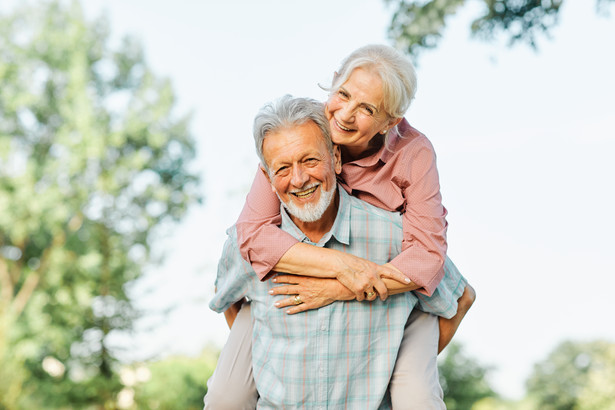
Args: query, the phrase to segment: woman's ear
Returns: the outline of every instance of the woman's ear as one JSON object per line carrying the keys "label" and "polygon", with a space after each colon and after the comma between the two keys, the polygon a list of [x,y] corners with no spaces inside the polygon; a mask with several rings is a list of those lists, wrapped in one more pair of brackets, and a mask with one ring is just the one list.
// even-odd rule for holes
{"label": "woman's ear", "polygon": [[401,118],[392,118],[389,120],[389,124],[387,128],[390,129],[396,126],[402,121],[403,117],[399,117]]}

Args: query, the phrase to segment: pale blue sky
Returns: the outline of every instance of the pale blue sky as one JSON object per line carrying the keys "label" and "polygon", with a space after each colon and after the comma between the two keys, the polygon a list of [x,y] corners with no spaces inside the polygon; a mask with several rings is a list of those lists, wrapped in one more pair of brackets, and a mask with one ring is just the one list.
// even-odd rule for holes
{"label": "pale blue sky", "polygon": [[[449,211],[449,255],[478,291],[478,300],[456,336],[481,363],[496,366],[491,378],[496,389],[507,396],[518,397],[533,363],[542,359],[562,340],[615,339],[615,331],[608,316],[615,306],[610,293],[615,283],[613,240],[615,197],[612,179],[615,175],[615,51],[615,20],[595,16],[593,0],[566,0],[553,40],[541,39],[538,54],[525,47],[506,48],[469,39],[469,21],[476,13],[470,6],[453,19],[439,48],[424,53],[418,65],[419,89],[406,118],[429,137],[436,148],[444,202]],[[227,228],[235,221],[257,165],[251,138],[251,120],[261,104],[287,93],[326,99],[317,83],[326,83],[344,55],[366,43],[387,43],[386,29],[391,13],[380,0],[300,1],[208,1],[84,0],[89,16],[108,10],[114,35],[134,34],[142,39],[150,65],[156,73],[170,77],[178,94],[180,111],[194,111],[193,132],[197,140],[206,200],[159,248],[169,253],[166,265],[152,270],[136,289],[142,307],[180,305],[157,331],[142,335],[131,342],[141,354],[198,353],[209,341],[221,345],[228,334],[223,317],[208,311],[207,303],[212,294],[215,269]]]}

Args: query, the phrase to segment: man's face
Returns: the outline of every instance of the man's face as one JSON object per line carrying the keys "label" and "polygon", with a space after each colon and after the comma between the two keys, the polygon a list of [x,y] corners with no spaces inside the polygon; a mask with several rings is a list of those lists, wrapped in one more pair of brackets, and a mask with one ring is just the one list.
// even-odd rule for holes
{"label": "man's face", "polygon": [[304,222],[313,222],[319,219],[329,206],[334,195],[336,186],[336,173],[341,172],[341,161],[339,151],[336,147],[333,159],[328,151],[321,132],[317,125],[312,120],[300,125],[281,129],[268,135],[263,141],[263,154],[269,168],[269,178],[272,188],[286,208],[292,215]]}

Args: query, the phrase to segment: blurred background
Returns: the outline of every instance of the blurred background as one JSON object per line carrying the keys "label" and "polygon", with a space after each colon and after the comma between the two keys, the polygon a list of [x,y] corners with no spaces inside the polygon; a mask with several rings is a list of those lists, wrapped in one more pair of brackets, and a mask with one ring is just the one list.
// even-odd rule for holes
{"label": "blurred background", "polygon": [[229,333],[224,318],[208,309],[225,232],[239,214],[258,164],[251,137],[251,121],[261,105],[286,93],[326,100],[318,84],[327,84],[344,56],[369,42],[395,45],[408,54],[417,67],[419,87],[406,118],[432,141],[437,152],[443,198],[449,213],[449,255],[478,292],[477,300],[450,346],[441,357],[441,374],[449,409],[615,409],[615,328],[610,317],[615,305],[611,296],[615,280],[614,228],[615,122],[615,24],[612,0],[444,0],[422,1],[380,0],[216,2],[122,0],[40,1],[4,0],[0,5],[0,409],[57,408],[199,408],[220,349]]}

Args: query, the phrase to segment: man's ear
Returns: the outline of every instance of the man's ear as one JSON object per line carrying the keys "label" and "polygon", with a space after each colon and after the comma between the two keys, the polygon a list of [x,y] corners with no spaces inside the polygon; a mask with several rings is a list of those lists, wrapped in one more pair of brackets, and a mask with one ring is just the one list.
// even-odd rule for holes
{"label": "man's ear", "polygon": [[271,188],[274,193],[276,192],[274,187],[273,186],[271,179],[268,172],[265,169],[262,164],[258,166],[262,172],[263,173],[270,184]]}
{"label": "man's ear", "polygon": [[333,147],[334,161],[334,169],[336,174],[340,174],[342,170],[341,151],[340,147],[334,143]]}

